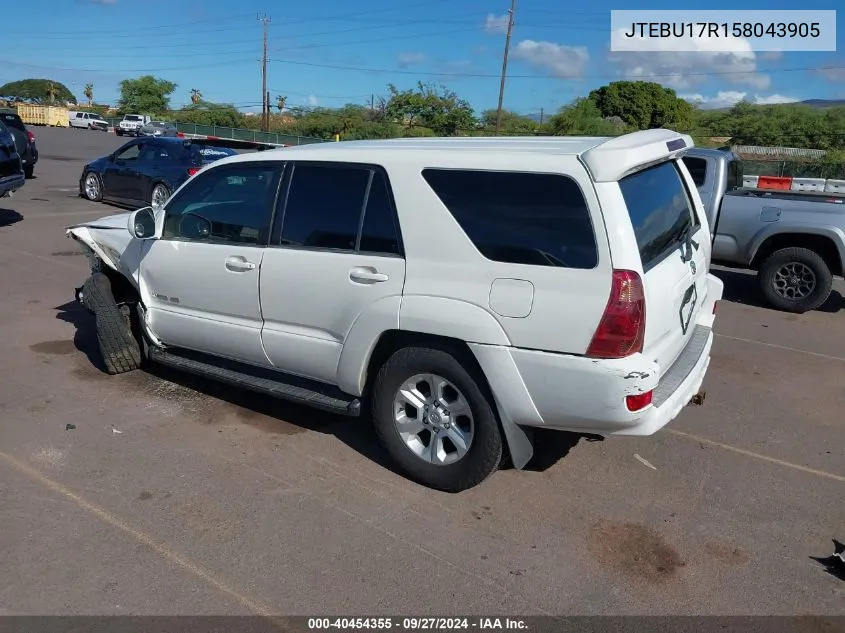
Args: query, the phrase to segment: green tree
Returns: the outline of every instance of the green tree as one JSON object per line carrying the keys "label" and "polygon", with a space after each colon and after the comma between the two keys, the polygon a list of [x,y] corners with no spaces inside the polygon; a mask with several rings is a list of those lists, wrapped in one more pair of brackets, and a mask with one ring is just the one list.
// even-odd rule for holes
{"label": "green tree", "polygon": [[231,104],[219,104],[208,102],[196,102],[184,107],[173,113],[173,118],[182,123],[192,123],[198,125],[246,128],[246,117]]}
{"label": "green tree", "polygon": [[175,83],[149,75],[145,75],[136,79],[127,79],[120,82],[120,97],[118,103],[118,110],[123,113],[158,114],[168,111],[170,104],[170,96],[177,87]]}
{"label": "green tree", "polygon": [[203,97],[201,91],[197,89],[191,89],[191,100],[192,104],[198,104],[203,101]]}
{"label": "green tree", "polygon": [[550,118],[548,128],[552,135],[573,135],[606,136],[618,134],[624,131],[624,126],[620,127],[618,122],[605,119],[594,102],[587,98],[580,98],[568,106],[563,107],[559,112]]}
{"label": "green tree", "polygon": [[[538,133],[541,127],[538,121],[511,111],[503,110],[501,118],[501,132],[506,135],[533,135]],[[480,121],[486,133],[493,132],[496,128],[497,110],[491,109],[482,113]]]}
{"label": "green tree", "polygon": [[690,130],[694,123],[694,108],[689,102],[678,97],[674,91],[654,82],[636,81],[618,81],[609,84],[591,92],[588,98],[594,102],[603,117],[619,116],[627,125],[639,130],[666,127],[685,132]]}
{"label": "green tree", "polygon": [[93,83],[88,82],[90,83],[86,83],[83,91],[83,95],[85,96],[88,101],[88,105],[89,107],[93,105],[93,96],[94,98],[93,87],[94,89]]}
{"label": "green tree", "polygon": [[0,87],[0,96],[11,101],[20,101],[40,104],[57,103],[76,103],[76,99],[70,90],[63,83],[48,79],[26,79],[8,83]]}
{"label": "green tree", "polygon": [[420,126],[429,128],[439,135],[448,136],[469,131],[477,127],[473,109],[467,101],[458,97],[454,92],[444,87],[419,82],[415,89],[401,91],[393,84],[388,85],[389,95],[385,110],[386,117],[409,128]]}

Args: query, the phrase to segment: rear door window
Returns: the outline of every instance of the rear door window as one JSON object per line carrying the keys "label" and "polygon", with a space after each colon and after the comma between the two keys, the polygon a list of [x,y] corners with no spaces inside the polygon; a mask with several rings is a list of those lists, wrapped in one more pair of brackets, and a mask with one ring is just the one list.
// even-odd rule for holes
{"label": "rear door window", "polygon": [[582,269],[592,269],[598,264],[598,250],[587,203],[577,183],[567,176],[554,174],[473,170],[429,169],[422,171],[423,177],[481,254],[489,260],[507,263]]}
{"label": "rear door window", "polygon": [[673,162],[666,162],[625,177],[619,183],[633,227],[643,266],[647,270],[661,260],[672,250],[683,242],[688,232],[693,233],[700,225],[680,172]]}
{"label": "rear door window", "polygon": [[705,159],[694,157],[684,157],[683,159],[684,163],[691,175],[694,183],[697,187],[701,187],[705,184],[707,169],[707,162]]}

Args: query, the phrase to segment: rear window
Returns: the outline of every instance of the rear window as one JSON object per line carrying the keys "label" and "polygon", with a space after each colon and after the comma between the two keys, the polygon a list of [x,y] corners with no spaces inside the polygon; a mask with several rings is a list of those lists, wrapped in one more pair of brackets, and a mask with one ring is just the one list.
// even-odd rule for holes
{"label": "rear window", "polygon": [[199,165],[204,165],[229,156],[233,156],[238,153],[230,148],[193,145],[190,146],[191,158],[191,163]]}
{"label": "rear window", "polygon": [[684,157],[683,160],[691,176],[696,187],[700,187],[704,185],[706,180],[707,163],[705,159],[693,157]]}
{"label": "rear window", "polygon": [[727,169],[727,176],[726,191],[734,191],[743,187],[743,172],[741,160],[732,160],[728,162]]}
{"label": "rear window", "polygon": [[17,114],[9,113],[0,113],[0,120],[8,127],[15,128],[21,131],[26,131],[25,126],[20,118]]}
{"label": "rear window", "polygon": [[140,121],[141,117],[138,115],[126,115],[124,119],[124,120],[131,121]]}
{"label": "rear window", "polygon": [[564,175],[523,172],[500,172],[475,170],[426,169],[422,173],[423,177],[482,255],[490,260],[508,263],[583,269],[595,268],[598,261],[597,245],[587,204],[577,183]]}
{"label": "rear window", "polygon": [[695,214],[690,197],[680,173],[674,162],[666,162],[628,176],[621,180],[619,184],[634,230],[644,270],[650,268],[661,260],[684,239],[686,232],[700,224]]}

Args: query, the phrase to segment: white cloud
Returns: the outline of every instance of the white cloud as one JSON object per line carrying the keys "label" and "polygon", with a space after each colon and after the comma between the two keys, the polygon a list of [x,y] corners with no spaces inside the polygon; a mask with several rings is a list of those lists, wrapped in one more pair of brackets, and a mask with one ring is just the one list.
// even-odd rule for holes
{"label": "white cloud", "polygon": [[563,78],[575,78],[583,75],[589,61],[589,55],[586,47],[573,47],[546,41],[523,40],[519,42],[511,53],[511,57],[524,62],[532,66],[546,70],[553,76]]}
{"label": "white cloud", "polygon": [[509,14],[505,14],[498,16],[490,12],[486,18],[484,28],[485,32],[489,34],[501,34],[506,33],[509,21]]}
{"label": "white cloud", "polygon": [[678,95],[682,98],[704,109],[716,109],[730,107],[743,100],[759,105],[768,105],[786,103],[793,103],[799,101],[799,99],[779,94],[774,94],[765,96],[757,95],[750,95],[746,92],[736,91],[719,91],[716,96],[707,97],[700,94]]}
{"label": "white cloud", "polygon": [[313,107],[318,105],[319,103],[318,97],[314,95],[309,95],[306,100],[308,105]]}
{"label": "white cloud", "polygon": [[783,58],[783,51],[766,51],[760,53],[759,58],[762,61],[777,61]]}
{"label": "white cloud", "polygon": [[400,67],[406,67],[422,63],[425,58],[424,54],[420,52],[405,52],[398,55],[397,62]]}
{"label": "white cloud", "polygon": [[843,66],[837,67],[820,68],[816,72],[827,80],[833,82],[845,82],[845,64],[841,65]]}
{"label": "white cloud", "polygon": [[[611,32],[611,48],[629,47],[625,52],[611,52],[609,58],[624,78],[634,78],[651,79],[674,89],[686,89],[705,82],[710,75],[718,75],[729,83],[737,85],[748,85],[759,90],[766,90],[770,84],[769,75],[757,73],[757,57],[747,40],[740,38],[725,38],[718,43],[722,50],[714,50],[714,41],[695,38],[680,45],[676,38],[650,38],[648,42],[635,38],[624,38],[622,29]],[[699,50],[685,51],[672,50],[682,47],[693,47]],[[652,50],[629,50],[637,48],[638,40],[642,43],[642,48],[648,48]],[[654,51],[656,45],[661,50]]]}

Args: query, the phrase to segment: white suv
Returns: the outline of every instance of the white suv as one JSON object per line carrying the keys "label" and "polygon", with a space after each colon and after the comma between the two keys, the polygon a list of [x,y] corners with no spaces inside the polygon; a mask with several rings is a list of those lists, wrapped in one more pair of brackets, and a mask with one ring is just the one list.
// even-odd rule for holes
{"label": "white suv", "polygon": [[680,155],[693,145],[691,138],[668,130],[649,130],[614,138],[512,138],[406,139],[316,144],[225,158],[193,175],[158,211],[148,208],[71,227],[68,232],[90,253],[94,273],[76,295],[96,316],[101,349],[110,373],[134,370],[146,359],[345,415],[372,414],[377,434],[398,466],[412,478],[433,488],[456,491],[475,486],[499,467],[505,452],[520,469],[532,458],[531,427],[598,434],[651,435],[667,424],[690,402],[696,401],[709,363],[716,303],[722,296],[723,283],[708,273],[712,241],[701,201]]}

